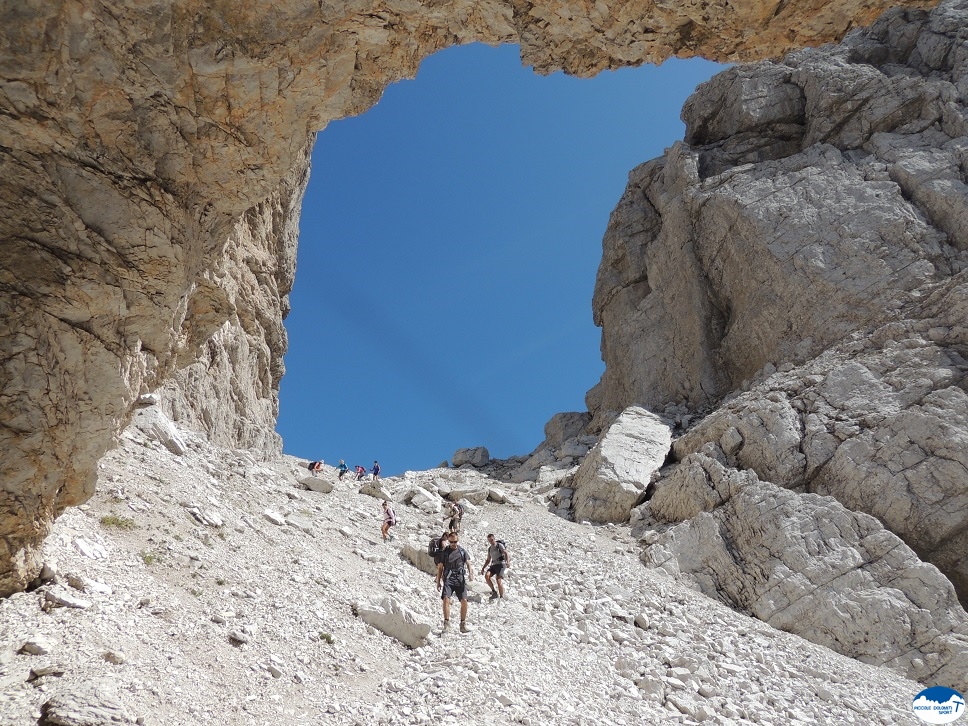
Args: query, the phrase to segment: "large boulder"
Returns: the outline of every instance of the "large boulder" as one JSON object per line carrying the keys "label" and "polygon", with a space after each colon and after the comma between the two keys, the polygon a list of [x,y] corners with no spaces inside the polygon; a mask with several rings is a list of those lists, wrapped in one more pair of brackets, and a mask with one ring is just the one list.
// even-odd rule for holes
{"label": "large boulder", "polygon": [[544,426],[545,443],[553,449],[559,449],[567,440],[575,438],[582,434],[591,420],[591,415],[586,412],[567,412],[555,414]]}
{"label": "large boulder", "polygon": [[356,605],[355,609],[357,614],[363,621],[411,648],[416,648],[424,645],[431,628],[430,624],[422,620],[412,611],[391,595],[382,600],[379,605]]}
{"label": "large boulder", "polygon": [[430,575],[435,575],[437,571],[437,565],[432,556],[428,554],[429,537],[425,543],[418,540],[411,540],[404,543],[400,553],[403,558],[408,561],[416,568]]}
{"label": "large boulder", "polygon": [[632,406],[621,413],[603,435],[600,441],[588,454],[574,475],[572,487],[575,491],[572,504],[576,521],[609,522],[622,522],[628,520],[631,509],[642,500],[653,476],[663,464],[671,448],[672,437],[669,425],[657,415],[637,406]]}
{"label": "large boulder", "polygon": [[730,469],[704,454],[692,454],[677,467],[676,475],[661,483],[648,507],[660,522],[690,518],[653,538],[642,560],[696,586],[704,593],[769,624],[865,662],[897,668],[912,679],[945,683],[963,691],[968,685],[968,619],[949,581],[933,566],[920,561],[915,553],[871,516],[849,511],[831,498],[810,494],[797,494],[758,480],[752,472]]}
{"label": "large boulder", "polygon": [[454,467],[460,467],[467,464],[477,468],[485,466],[490,460],[490,456],[488,450],[484,446],[479,447],[458,449],[453,455],[452,462]]}

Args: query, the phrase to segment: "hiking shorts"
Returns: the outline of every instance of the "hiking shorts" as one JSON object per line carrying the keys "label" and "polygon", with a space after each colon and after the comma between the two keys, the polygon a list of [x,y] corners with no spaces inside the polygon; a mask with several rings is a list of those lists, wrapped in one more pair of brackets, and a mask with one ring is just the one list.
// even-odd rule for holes
{"label": "hiking shorts", "polygon": [[443,600],[453,597],[457,597],[459,601],[467,601],[467,587],[465,579],[458,581],[444,581],[441,592]]}
{"label": "hiking shorts", "polygon": [[489,566],[488,571],[489,575],[493,575],[502,580],[506,569],[506,564],[502,562],[503,563],[494,564]]}

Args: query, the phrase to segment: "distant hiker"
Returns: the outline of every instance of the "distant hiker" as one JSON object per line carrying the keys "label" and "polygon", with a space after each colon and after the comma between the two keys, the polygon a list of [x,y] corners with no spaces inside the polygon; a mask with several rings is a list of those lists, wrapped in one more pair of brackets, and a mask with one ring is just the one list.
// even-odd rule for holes
{"label": "distant hiker", "polygon": [[360,465],[355,465],[355,471],[357,475],[356,481],[362,481],[365,476],[366,472],[365,468]]}
{"label": "distant hiker", "polygon": [[472,581],[472,571],[468,552],[458,545],[458,534],[451,532],[448,539],[449,545],[443,553],[437,565],[436,586],[441,592],[443,608],[443,628],[445,632],[449,629],[450,621],[450,598],[456,596],[460,602],[460,632],[465,633],[469,631],[466,625],[467,605],[467,582]]}
{"label": "distant hiker", "polygon": [[373,466],[371,471],[372,477],[374,481],[378,479],[381,471],[381,468],[378,461],[374,460]]}
{"label": "distant hiker", "polygon": [[462,518],[464,513],[464,506],[457,502],[451,502],[449,505],[449,512],[450,522],[448,527],[451,532],[459,532]]}
{"label": "distant hiker", "polygon": [[347,472],[348,468],[344,461],[345,460],[340,459],[338,467],[338,480],[342,480],[345,473]]}
{"label": "distant hiker", "polygon": [[[488,549],[488,555],[481,572],[492,593],[491,598],[504,598],[503,580],[505,572],[510,563],[510,557],[505,542],[496,538],[493,533],[487,535]],[[492,575],[496,578],[497,590],[492,582]]]}
{"label": "distant hiker", "polygon": [[389,533],[390,528],[396,525],[396,517],[393,509],[385,499],[382,504],[384,515],[381,531],[384,541],[390,540],[394,539],[393,535]]}
{"label": "distant hiker", "polygon": [[312,461],[308,464],[308,468],[314,477],[321,471],[323,461]]}

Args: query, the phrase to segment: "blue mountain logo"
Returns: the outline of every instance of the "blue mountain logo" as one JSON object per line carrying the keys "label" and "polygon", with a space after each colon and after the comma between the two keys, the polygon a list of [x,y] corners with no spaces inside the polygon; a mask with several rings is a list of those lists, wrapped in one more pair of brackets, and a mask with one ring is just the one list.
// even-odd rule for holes
{"label": "blue mountain logo", "polygon": [[912,700],[912,712],[923,721],[932,724],[949,724],[964,715],[966,708],[965,698],[958,692],[947,687],[935,686],[922,691]]}

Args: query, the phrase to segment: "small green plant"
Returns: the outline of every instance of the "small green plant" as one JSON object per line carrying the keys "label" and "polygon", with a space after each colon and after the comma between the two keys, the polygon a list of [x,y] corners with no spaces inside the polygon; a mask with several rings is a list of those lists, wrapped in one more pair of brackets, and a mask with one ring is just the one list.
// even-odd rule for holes
{"label": "small green plant", "polygon": [[220,539],[225,540],[226,536],[225,532],[220,529],[216,533],[216,534]]}
{"label": "small green plant", "polygon": [[334,638],[331,634],[327,632],[321,631],[319,634],[319,639],[331,646],[334,642]]}
{"label": "small green plant", "polygon": [[195,597],[199,597],[203,594],[203,590],[196,588],[192,588],[192,589],[188,591]]}
{"label": "small green plant", "polygon": [[142,550],[139,554],[145,565],[149,566],[153,564],[159,560],[159,556],[155,553],[146,550]]}
{"label": "small green plant", "polygon": [[119,516],[112,514],[101,516],[100,523],[104,526],[130,530],[135,528],[135,523],[133,519]]}
{"label": "small green plant", "polygon": [[178,541],[183,541],[184,537],[180,534],[176,532],[173,536],[174,539]]}
{"label": "small green plant", "polygon": [[226,580],[221,577],[217,577],[215,581],[217,585],[222,586],[226,585]]}

